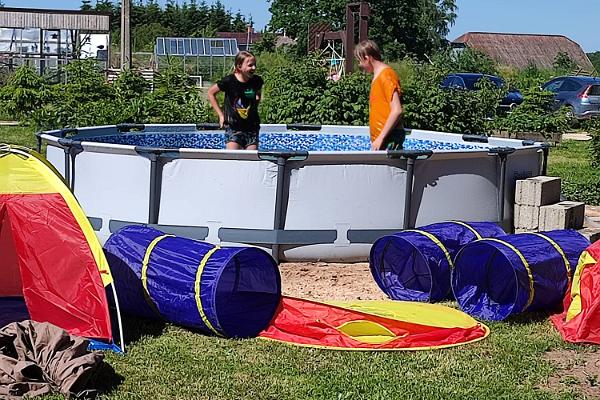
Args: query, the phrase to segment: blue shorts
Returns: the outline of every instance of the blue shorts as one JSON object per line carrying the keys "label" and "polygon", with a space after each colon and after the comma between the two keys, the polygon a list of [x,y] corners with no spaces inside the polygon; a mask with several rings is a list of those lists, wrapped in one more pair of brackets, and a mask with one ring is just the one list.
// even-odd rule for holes
{"label": "blue shorts", "polygon": [[245,148],[251,145],[255,145],[258,146],[258,138],[259,132],[249,132],[235,131],[230,128],[226,128],[225,135],[225,143],[234,142],[238,144],[243,148]]}

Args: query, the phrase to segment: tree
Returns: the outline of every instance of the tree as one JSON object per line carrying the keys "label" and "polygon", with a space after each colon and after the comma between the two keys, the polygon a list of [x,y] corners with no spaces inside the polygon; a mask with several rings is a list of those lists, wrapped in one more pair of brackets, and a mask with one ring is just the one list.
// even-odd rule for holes
{"label": "tree", "polygon": [[[89,11],[93,9],[93,8],[91,5],[91,0],[82,0],[80,8],[83,11]],[[0,6],[2,6],[2,4],[1,0],[0,1]]]}
{"label": "tree", "polygon": [[[387,59],[401,58],[407,55],[413,55],[419,58],[424,58],[443,46],[450,26],[456,18],[456,7],[455,0],[406,0],[400,2],[396,0],[370,0],[371,14],[369,25],[369,37],[377,42],[381,47]],[[285,29],[288,34],[298,40],[300,49],[306,49],[308,24],[318,22],[329,22],[334,30],[343,28],[345,24],[346,0],[317,0],[310,2],[305,2],[294,0],[269,0],[271,4],[270,9],[272,16],[270,23],[271,28],[275,30]]]}
{"label": "tree", "polygon": [[595,51],[597,52],[587,53],[587,55],[588,57],[592,63],[596,71],[596,75],[599,74],[600,74],[600,51]]}
{"label": "tree", "polygon": [[312,23],[321,22],[327,22],[331,24],[334,31],[342,28],[344,23],[345,15],[346,0],[319,0],[309,1],[287,0],[268,0],[271,4],[269,10],[272,15],[269,26],[274,30],[285,29],[287,35],[297,40],[299,52],[306,52],[308,37],[308,25]]}
{"label": "tree", "polygon": [[154,46],[157,37],[166,37],[173,36],[169,29],[156,22],[154,22],[147,24],[142,24],[133,28],[132,37],[132,41],[133,51],[138,52],[144,51],[148,52],[153,51]]}
{"label": "tree", "polygon": [[231,24],[232,26],[232,31],[235,32],[246,32],[247,27],[247,23],[243,17],[239,10],[238,11],[235,15],[233,20]]}
{"label": "tree", "polygon": [[577,65],[572,59],[566,52],[559,52],[556,56],[553,63],[553,68],[560,74],[566,74],[572,71],[577,68]]}

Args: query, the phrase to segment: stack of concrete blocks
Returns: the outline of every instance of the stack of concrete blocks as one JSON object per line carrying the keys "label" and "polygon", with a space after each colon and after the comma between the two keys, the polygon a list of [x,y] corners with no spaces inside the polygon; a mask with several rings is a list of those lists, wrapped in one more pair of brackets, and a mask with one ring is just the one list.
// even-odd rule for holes
{"label": "stack of concrete blocks", "polygon": [[574,229],[578,230],[592,241],[600,239],[600,229],[589,227],[584,229],[585,211],[585,204],[581,202],[560,201],[561,181],[558,177],[539,176],[522,180],[518,180],[516,184],[514,215],[515,233],[542,231],[548,231],[562,229]]}

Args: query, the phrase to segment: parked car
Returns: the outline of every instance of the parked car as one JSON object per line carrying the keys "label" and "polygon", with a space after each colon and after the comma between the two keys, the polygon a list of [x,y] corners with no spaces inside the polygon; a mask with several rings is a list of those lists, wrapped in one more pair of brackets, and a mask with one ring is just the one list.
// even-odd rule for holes
{"label": "parked car", "polygon": [[554,93],[554,100],[553,109],[557,109],[562,106],[567,107],[570,115],[575,118],[587,118],[600,115],[600,77],[574,76],[562,76],[551,80],[542,85],[542,89],[549,91]]}
{"label": "parked car", "polygon": [[[497,88],[502,89],[506,86],[505,80],[497,76],[478,73],[454,73],[446,76],[442,82],[441,87],[445,89],[477,90],[477,84],[481,79],[485,78],[495,84]],[[505,110],[510,110],[523,102],[523,97],[519,90],[513,88],[509,88],[505,96],[501,100],[499,107]]]}

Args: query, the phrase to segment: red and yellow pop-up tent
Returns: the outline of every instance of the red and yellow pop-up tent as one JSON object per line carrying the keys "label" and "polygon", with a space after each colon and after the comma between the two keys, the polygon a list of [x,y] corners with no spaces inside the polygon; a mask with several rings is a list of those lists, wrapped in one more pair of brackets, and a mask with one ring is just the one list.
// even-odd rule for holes
{"label": "red and yellow pop-up tent", "polygon": [[565,298],[565,311],[561,314],[552,316],[551,320],[566,341],[575,343],[582,342],[600,344],[600,241],[597,241],[586,249],[580,256],[570,291]]}
{"label": "red and yellow pop-up tent", "polygon": [[[25,319],[52,323],[72,334],[113,343],[113,335],[106,288],[112,285],[112,277],[101,246],[87,218],[74,197],[55,170],[38,154],[28,149],[14,146],[0,145],[0,253],[2,260],[0,267],[0,325]],[[108,291],[109,295],[117,305],[115,291]]]}
{"label": "red and yellow pop-up tent", "polygon": [[466,314],[458,310],[436,304],[398,301],[366,301],[322,303],[283,296],[278,310],[269,327],[258,335],[264,339],[279,341],[295,345],[340,350],[376,350],[380,351],[403,350],[422,350],[449,347],[475,342],[488,336],[489,329]]}

